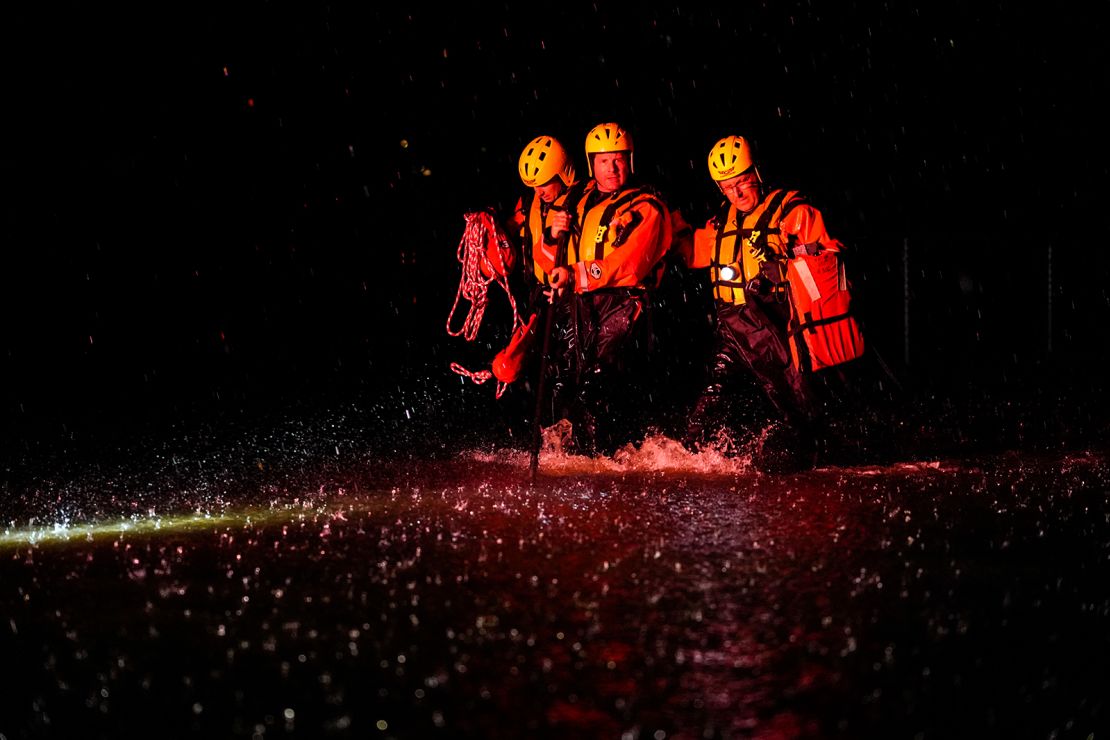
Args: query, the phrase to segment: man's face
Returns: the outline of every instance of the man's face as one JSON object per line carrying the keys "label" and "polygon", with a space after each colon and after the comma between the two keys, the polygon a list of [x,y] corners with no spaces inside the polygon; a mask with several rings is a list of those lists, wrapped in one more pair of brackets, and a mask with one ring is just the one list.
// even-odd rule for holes
{"label": "man's face", "polygon": [[755,172],[748,172],[718,183],[719,188],[733,206],[738,210],[745,213],[752,211],[759,204],[759,180]]}
{"label": "man's face", "polygon": [[534,189],[536,194],[542,202],[549,204],[554,202],[564,190],[564,184],[560,178],[556,177],[543,185],[535,186]]}
{"label": "man's face", "polygon": [[630,173],[630,152],[615,152],[601,153],[594,155],[593,168],[594,178],[600,191],[607,193],[616,191],[627,183]]}

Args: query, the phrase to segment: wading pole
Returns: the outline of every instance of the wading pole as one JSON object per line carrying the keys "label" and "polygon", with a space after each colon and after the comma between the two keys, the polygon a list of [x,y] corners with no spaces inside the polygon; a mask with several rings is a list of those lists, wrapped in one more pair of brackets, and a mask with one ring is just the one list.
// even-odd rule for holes
{"label": "wading pole", "polygon": [[[536,388],[536,400],[534,417],[530,467],[530,480],[534,484],[537,476],[539,452],[541,445],[541,421],[543,408],[551,338],[553,328],[555,309],[560,298],[553,291],[551,301],[545,308],[546,312],[543,329],[543,338],[538,381]],[[556,258],[555,262],[556,266],[561,266],[566,261],[567,245],[570,234],[569,230],[561,233],[557,241]]]}

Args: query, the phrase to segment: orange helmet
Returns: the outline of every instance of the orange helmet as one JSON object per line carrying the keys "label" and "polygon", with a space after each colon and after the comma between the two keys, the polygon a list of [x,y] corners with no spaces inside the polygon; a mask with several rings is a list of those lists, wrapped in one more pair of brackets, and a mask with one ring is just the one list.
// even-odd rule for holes
{"label": "orange helmet", "polygon": [[542,186],[558,176],[568,188],[576,180],[573,164],[565,149],[553,136],[539,136],[530,142],[524,149],[519,159],[518,168],[521,179],[525,186],[530,187]]}
{"label": "orange helmet", "polygon": [[633,156],[634,148],[632,138],[618,123],[603,123],[596,126],[587,134],[585,146],[589,174],[592,178],[592,155],[600,153],[627,151],[629,155],[630,170],[634,172]]}
{"label": "orange helmet", "polygon": [[[711,177],[714,181],[719,182],[730,179],[739,175],[754,167],[752,152],[749,142],[742,136],[730,135],[719,140],[710,151],[708,158],[708,166]],[[757,179],[761,180],[758,169],[754,169]]]}

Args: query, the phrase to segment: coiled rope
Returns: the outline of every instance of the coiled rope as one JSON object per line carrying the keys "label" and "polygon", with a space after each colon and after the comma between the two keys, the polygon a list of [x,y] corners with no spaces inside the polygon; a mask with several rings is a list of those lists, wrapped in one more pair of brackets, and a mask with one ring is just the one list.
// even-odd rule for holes
{"label": "coiled rope", "polygon": [[[510,251],[512,247],[503,231],[488,211],[465,213],[466,225],[457,250],[457,259],[463,267],[458,290],[446,324],[447,333],[451,336],[462,336],[468,341],[475,341],[489,300],[488,292],[490,284],[495,282],[502,287],[508,297],[513,313],[513,332],[522,324],[509,284],[508,273],[502,254]],[[469,378],[476,384],[486,383],[494,374],[489,370],[471,371],[452,361],[450,367],[455,373]],[[451,327],[461,299],[465,299],[471,304],[462,325],[456,330]],[[496,397],[500,398],[508,385],[499,381],[497,385]],[[496,264],[490,262],[488,252],[493,253]],[[482,266],[484,262],[489,277],[483,274]],[[488,249],[492,241],[497,246],[493,249]]]}

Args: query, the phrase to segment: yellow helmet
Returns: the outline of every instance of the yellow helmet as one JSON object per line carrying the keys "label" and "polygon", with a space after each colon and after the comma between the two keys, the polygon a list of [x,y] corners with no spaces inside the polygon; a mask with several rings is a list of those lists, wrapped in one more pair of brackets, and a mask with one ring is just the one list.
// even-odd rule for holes
{"label": "yellow helmet", "polygon": [[548,136],[539,136],[530,142],[524,149],[519,159],[518,168],[521,179],[525,186],[530,187],[542,186],[558,176],[568,188],[576,179],[573,164],[565,149],[555,138]]}
{"label": "yellow helmet", "polygon": [[[712,179],[717,182],[728,180],[741,174],[754,166],[750,144],[744,137],[732,135],[720,139],[712,148],[708,157],[708,167]],[[755,176],[759,177],[758,169]]]}
{"label": "yellow helmet", "polygon": [[618,123],[602,123],[591,129],[586,138],[585,148],[589,173],[592,178],[592,155],[600,153],[627,151],[629,155],[630,170],[634,172],[633,156],[634,148],[632,138]]}

